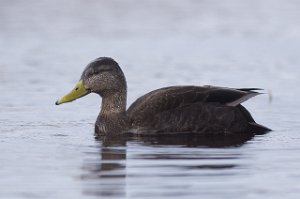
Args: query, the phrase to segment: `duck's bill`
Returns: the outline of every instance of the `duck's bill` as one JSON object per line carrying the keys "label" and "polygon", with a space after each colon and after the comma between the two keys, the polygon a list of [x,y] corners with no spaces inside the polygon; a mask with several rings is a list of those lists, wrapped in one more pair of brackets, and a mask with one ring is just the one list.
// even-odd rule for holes
{"label": "duck's bill", "polygon": [[81,79],[76,85],[74,89],[72,91],[65,95],[61,97],[57,100],[55,104],[58,105],[69,102],[71,102],[86,95],[90,93],[90,91],[86,90],[83,85],[83,81]]}

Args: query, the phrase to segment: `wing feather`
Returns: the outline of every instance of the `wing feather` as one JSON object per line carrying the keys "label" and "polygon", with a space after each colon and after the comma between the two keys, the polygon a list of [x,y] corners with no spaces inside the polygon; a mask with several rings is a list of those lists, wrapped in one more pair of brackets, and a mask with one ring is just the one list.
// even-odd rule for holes
{"label": "wing feather", "polygon": [[245,101],[261,93],[254,91],[260,89],[256,88],[246,88],[236,89],[221,87],[205,86],[201,87],[193,86],[176,86],[172,87],[167,87],[155,90],[148,93],[144,95],[139,98],[131,105],[127,111],[128,115],[143,114],[154,114],[163,111],[179,107],[188,104],[200,102],[215,102],[228,105],[229,106],[236,106]]}
{"label": "wing feather", "polygon": [[206,86],[201,87],[193,86],[176,86],[174,87],[167,87],[152,91],[139,98],[131,105],[127,111],[127,115],[131,120],[133,127],[139,128],[139,131],[144,131],[148,132],[150,128],[157,133],[162,132],[198,132],[207,133],[211,132],[220,133],[226,131],[231,132],[246,131],[250,122],[255,123],[249,112],[240,104],[245,101],[259,94],[256,88],[243,88],[237,89],[220,87]]}

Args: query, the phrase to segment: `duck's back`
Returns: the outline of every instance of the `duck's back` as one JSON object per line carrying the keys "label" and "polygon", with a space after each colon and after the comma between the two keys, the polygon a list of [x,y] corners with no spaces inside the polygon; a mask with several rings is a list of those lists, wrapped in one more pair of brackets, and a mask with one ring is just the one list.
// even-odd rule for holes
{"label": "duck's back", "polygon": [[267,128],[255,123],[249,112],[240,104],[250,98],[260,94],[253,89],[235,89],[207,86],[202,87],[194,86],[175,86],[173,87],[168,87],[155,90],[141,97],[134,102],[127,111],[127,115],[130,119],[131,123],[131,130],[143,134],[161,134],[184,133],[213,134],[251,133],[267,131]]}

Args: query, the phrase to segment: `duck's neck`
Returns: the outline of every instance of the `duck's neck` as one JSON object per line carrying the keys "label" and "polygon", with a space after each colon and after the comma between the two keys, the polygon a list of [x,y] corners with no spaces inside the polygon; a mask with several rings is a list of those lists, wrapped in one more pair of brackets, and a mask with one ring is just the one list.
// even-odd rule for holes
{"label": "duck's neck", "polygon": [[127,95],[126,90],[122,90],[124,91],[120,91],[117,93],[112,93],[106,94],[102,96],[102,104],[100,113],[97,119],[96,126],[96,133],[99,134],[103,135],[120,133],[121,131],[125,130],[127,126],[126,111],[126,102],[127,98],[126,93]]}
{"label": "duck's neck", "polygon": [[126,103],[127,99],[126,95],[126,91],[122,91],[124,92],[120,92],[111,94],[104,95],[102,98],[102,103],[100,115],[112,115],[125,114],[126,110]]}

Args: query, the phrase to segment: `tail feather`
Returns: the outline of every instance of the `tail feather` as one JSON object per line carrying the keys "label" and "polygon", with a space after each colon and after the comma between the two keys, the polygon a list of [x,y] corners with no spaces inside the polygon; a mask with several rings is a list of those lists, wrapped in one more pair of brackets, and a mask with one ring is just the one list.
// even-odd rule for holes
{"label": "tail feather", "polygon": [[267,132],[272,131],[272,130],[262,125],[258,124],[254,122],[249,122],[249,130],[250,132],[255,134],[257,135],[261,135],[267,133]]}
{"label": "tail feather", "polygon": [[243,105],[240,104],[237,106],[243,115],[247,120],[248,123],[252,122],[253,123],[257,123],[255,121],[249,112]]}
{"label": "tail feather", "polygon": [[249,92],[254,92],[258,90],[263,90],[265,89],[257,88],[238,88],[237,90]]}

